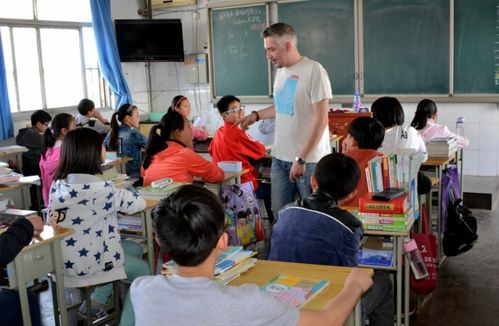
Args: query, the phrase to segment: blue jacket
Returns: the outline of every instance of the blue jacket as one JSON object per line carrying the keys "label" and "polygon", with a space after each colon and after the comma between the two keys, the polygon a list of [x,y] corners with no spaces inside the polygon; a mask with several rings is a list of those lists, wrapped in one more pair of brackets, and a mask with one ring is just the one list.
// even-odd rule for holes
{"label": "blue jacket", "polygon": [[339,208],[332,197],[324,193],[314,193],[303,202],[305,207],[291,206],[280,211],[277,223],[274,227],[271,242],[271,249],[269,255],[269,260],[285,261],[325,265],[346,266],[357,266],[357,254],[363,232],[361,222],[348,212]]}
{"label": "blue jacket", "polygon": [[[142,158],[141,151],[145,147],[147,143],[147,139],[141,132],[126,125],[122,124],[119,128],[118,134],[117,151],[117,155],[120,157],[130,157],[134,159],[126,163],[126,171],[128,176],[137,178],[141,177],[140,170],[142,163]],[[109,148],[110,134],[108,134],[104,141],[106,148]]]}

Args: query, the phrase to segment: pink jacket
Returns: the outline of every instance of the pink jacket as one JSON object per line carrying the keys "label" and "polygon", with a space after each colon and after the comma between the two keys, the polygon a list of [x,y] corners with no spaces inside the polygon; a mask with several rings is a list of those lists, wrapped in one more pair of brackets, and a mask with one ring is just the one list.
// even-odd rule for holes
{"label": "pink jacket", "polygon": [[50,188],[52,184],[56,170],[57,170],[60,156],[61,147],[61,143],[58,142],[54,147],[48,149],[45,154],[45,158],[41,156],[39,164],[41,174],[42,190],[42,194],[45,206],[48,207],[49,201],[49,194]]}
{"label": "pink jacket", "polygon": [[447,126],[440,125],[428,120],[426,126],[422,129],[418,131],[421,136],[425,142],[430,140],[434,138],[443,137],[457,137],[458,147],[465,147],[469,145],[469,140],[465,137],[456,135],[449,130]]}

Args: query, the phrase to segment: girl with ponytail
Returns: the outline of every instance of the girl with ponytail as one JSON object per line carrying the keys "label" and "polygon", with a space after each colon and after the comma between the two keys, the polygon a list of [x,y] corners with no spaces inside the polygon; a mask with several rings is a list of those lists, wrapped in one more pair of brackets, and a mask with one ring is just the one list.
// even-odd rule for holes
{"label": "girl with ponytail", "polygon": [[[173,99],[170,107],[169,107],[167,112],[175,111],[181,114],[184,118],[188,119],[191,111],[190,103],[187,97],[180,95],[176,95]],[[193,137],[193,141],[205,141],[208,137],[208,133],[204,125],[197,128],[191,125]]]}
{"label": "girl with ponytail", "polygon": [[457,137],[457,142],[459,147],[464,147],[469,145],[469,141],[466,137],[457,135],[453,133],[445,126],[435,123],[438,116],[435,102],[429,99],[424,99],[418,103],[414,118],[411,123],[411,124],[419,133],[425,142],[434,138],[447,137]]}
{"label": "girl with ponytail", "polygon": [[154,126],[151,130],[145,152],[142,174],[144,178],[144,186],[148,186],[154,181],[164,178],[171,178],[174,182],[192,183],[194,176],[200,177],[207,182],[221,182],[224,178],[224,172],[216,165],[206,160],[191,149],[192,145],[192,128],[190,122],[178,112],[174,110],[169,110],[162,118],[159,124]]}
{"label": "girl with ponytail", "polygon": [[43,135],[41,157],[39,164],[41,174],[42,190],[42,194],[45,207],[48,207],[49,199],[49,192],[59,161],[62,142],[68,131],[76,128],[75,118],[66,113],[60,113],[53,118],[51,125],[51,127],[46,129]]}
{"label": "girl with ponytail", "polygon": [[140,178],[141,157],[141,150],[146,147],[147,139],[138,129],[140,121],[138,108],[131,104],[123,104],[113,115],[111,121],[111,131],[106,137],[104,141],[108,151],[115,151],[119,157],[130,157],[133,159],[126,163],[126,171],[128,176],[135,178]]}

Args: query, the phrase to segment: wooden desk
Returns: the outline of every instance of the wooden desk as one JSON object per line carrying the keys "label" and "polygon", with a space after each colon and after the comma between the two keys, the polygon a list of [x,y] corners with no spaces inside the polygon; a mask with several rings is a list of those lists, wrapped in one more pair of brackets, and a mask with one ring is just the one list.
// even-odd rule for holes
{"label": "wooden desk", "polygon": [[[0,185],[0,192],[4,192],[15,191],[20,190],[21,194],[22,205],[22,209],[29,210],[31,205],[31,199],[29,189],[30,185],[35,185],[40,186],[40,176],[30,176],[28,177],[22,177],[15,183],[8,185]],[[37,199],[41,202],[41,197]],[[23,182],[24,179],[28,182]]]}
{"label": "wooden desk", "polygon": [[[339,293],[343,287],[344,283],[352,268],[348,267],[342,267],[322,265],[307,264],[258,260],[255,266],[228,284],[233,285],[239,285],[249,283],[256,284],[260,286],[264,284],[277,274],[287,274],[300,277],[319,279],[326,279],[330,281],[328,286],[310,301],[305,304],[303,308],[318,310],[323,308],[327,302]],[[360,302],[359,300],[347,323],[349,325],[361,325],[361,315]],[[374,270],[368,269],[369,273],[372,275]]]}
{"label": "wooden desk", "polygon": [[[7,267],[7,271],[9,276],[9,288],[18,288],[24,326],[31,325],[28,300],[26,287],[26,283],[52,272],[54,272],[57,280],[56,289],[57,296],[54,299],[54,313],[58,308],[62,325],[68,325],[66,302],[64,288],[64,278],[62,268],[63,264],[62,257],[61,246],[60,242],[67,236],[71,235],[74,231],[68,228],[61,228],[56,230],[49,226],[44,226],[44,231],[35,240],[32,244],[24,248]],[[59,314],[53,313],[56,317]]]}
{"label": "wooden desk", "polygon": [[118,157],[115,159],[106,159],[104,163],[101,165],[106,166],[112,165],[115,166],[118,172],[118,173],[125,174],[126,174],[126,163],[134,159],[130,157]]}
{"label": "wooden desk", "polygon": [[17,168],[21,171],[22,171],[22,153],[26,152],[29,150],[27,147],[16,145],[12,145],[10,146],[0,147],[0,159],[4,158],[5,157],[14,157],[15,155]]}

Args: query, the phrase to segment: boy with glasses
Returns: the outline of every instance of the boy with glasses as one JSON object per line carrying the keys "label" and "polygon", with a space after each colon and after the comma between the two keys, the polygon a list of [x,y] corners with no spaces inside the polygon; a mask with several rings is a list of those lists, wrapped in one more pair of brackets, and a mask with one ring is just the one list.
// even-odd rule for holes
{"label": "boy with glasses", "polygon": [[245,114],[244,106],[241,106],[240,100],[236,97],[232,95],[226,95],[217,103],[217,107],[221,116],[225,123],[216,130],[215,134],[208,150],[213,159],[214,164],[220,161],[241,161],[243,170],[249,170],[249,172],[241,175],[241,183],[252,181],[254,191],[258,188],[257,180],[258,173],[249,162],[251,160],[256,160],[260,159],[265,155],[266,149],[263,144],[250,138],[240,127],[237,123]]}

